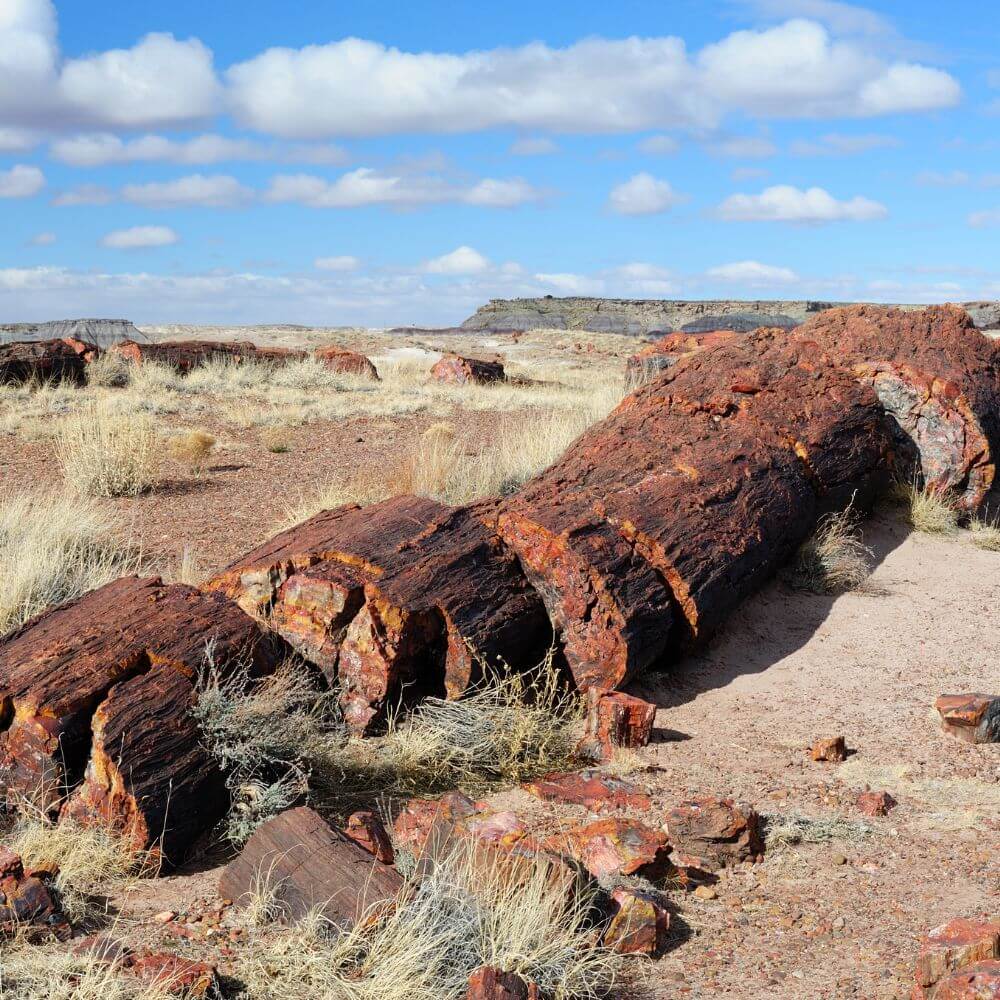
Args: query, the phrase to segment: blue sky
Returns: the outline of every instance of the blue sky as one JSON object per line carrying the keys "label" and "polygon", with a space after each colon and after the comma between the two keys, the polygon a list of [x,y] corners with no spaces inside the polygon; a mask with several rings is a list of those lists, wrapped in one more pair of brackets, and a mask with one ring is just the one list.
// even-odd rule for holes
{"label": "blue sky", "polygon": [[125,315],[140,323],[453,324],[493,295],[590,294],[650,297],[816,298],[930,302],[1000,296],[1000,263],[992,252],[1000,224],[1000,58],[995,57],[999,32],[971,0],[941,6],[923,0],[862,6],[827,0],[695,0],[501,4],[273,2],[0,0],[0,322],[86,314]]}

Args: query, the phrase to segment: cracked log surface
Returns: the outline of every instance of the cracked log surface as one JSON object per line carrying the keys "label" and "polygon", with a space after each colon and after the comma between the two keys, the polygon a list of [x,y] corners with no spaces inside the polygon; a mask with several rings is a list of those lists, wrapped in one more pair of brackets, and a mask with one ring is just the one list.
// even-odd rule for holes
{"label": "cracked log surface", "polygon": [[[188,739],[187,711],[182,702],[210,647],[217,670],[246,666],[253,676],[272,672],[278,659],[274,640],[264,637],[253,620],[221,595],[205,594],[185,585],[165,585],[157,578],[126,577],[34,618],[0,642],[0,764],[8,793],[26,795],[51,810],[85,777],[91,789],[80,796],[88,799],[98,783],[114,792],[96,812],[138,835],[144,829],[148,843],[166,831],[160,817],[166,814],[172,784],[178,784],[174,755]],[[192,799],[188,805],[172,806],[166,827],[173,848],[187,837],[184,814],[188,806],[209,825],[217,802]],[[170,834],[175,817],[179,823],[177,835]],[[169,674],[177,675],[184,683],[169,681]],[[77,804],[79,817],[87,811]]]}
{"label": "cracked log surface", "polygon": [[165,365],[182,374],[213,361],[225,361],[239,365],[245,361],[279,364],[308,357],[308,352],[278,348],[259,348],[251,341],[186,341],[147,343],[126,340],[112,346],[109,350],[134,363],[153,362]]}
{"label": "cracked log surface", "polygon": [[273,602],[271,624],[286,640],[333,679],[338,678],[343,691],[341,703],[350,728],[361,733],[377,723],[385,707],[407,689],[411,695],[459,696],[480,678],[482,666],[533,664],[541,658],[552,636],[543,605],[488,525],[493,504],[452,508],[425,498],[401,496],[364,508],[352,507],[321,513],[244,557],[209,584],[250,608],[265,609]]}
{"label": "cracked log surface", "polygon": [[45,382],[52,381],[68,381],[82,385],[85,381],[86,364],[98,355],[98,347],[73,338],[58,339],[0,344],[0,384],[10,383],[19,384],[31,381]]}
{"label": "cracked log surface", "polygon": [[224,870],[219,883],[220,896],[231,899],[238,905],[245,905],[251,895],[262,888],[270,888],[285,921],[296,921],[317,907],[336,926],[349,929],[375,907],[391,904],[403,886],[402,877],[341,832],[329,826],[323,818],[308,807],[298,807],[284,812],[260,826],[254,833],[238,857]]}
{"label": "cracked log surface", "polygon": [[963,508],[973,512],[980,507],[995,480],[1000,444],[1000,355],[995,344],[977,330],[967,312],[955,306],[937,306],[913,312],[869,306],[836,308],[815,316],[795,332],[794,337],[814,343],[850,368],[858,378],[871,385],[898,427],[898,448],[902,454],[909,449],[929,490],[954,493]]}

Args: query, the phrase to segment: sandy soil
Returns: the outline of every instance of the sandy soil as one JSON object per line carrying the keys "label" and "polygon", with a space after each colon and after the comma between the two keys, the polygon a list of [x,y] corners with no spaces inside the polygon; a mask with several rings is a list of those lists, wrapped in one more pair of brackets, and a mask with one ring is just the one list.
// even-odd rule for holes
{"label": "sandy soil", "polygon": [[[879,565],[866,589],[834,599],[794,591],[779,580],[742,606],[714,644],[637,685],[633,691],[659,704],[655,744],[640,752],[634,780],[648,789],[655,806],[645,821],[658,826],[665,809],[693,794],[736,796],[775,818],[802,816],[818,820],[817,831],[837,819],[845,821],[835,839],[773,847],[763,862],[724,873],[715,900],[675,896],[671,948],[648,971],[657,996],[889,1000],[909,995],[917,937],[953,916],[1000,910],[1000,748],[969,746],[940,734],[930,713],[940,692],[1000,689],[1000,555],[975,549],[965,533],[946,539],[910,534],[890,511],[866,523],[866,542],[876,550]],[[344,467],[387,460],[423,429],[423,417],[398,421],[352,421],[298,428],[290,454],[277,455],[231,434],[224,456],[201,478],[140,500],[123,502],[148,548],[166,555],[191,545],[208,573],[265,537],[294,497]],[[122,921],[143,923],[142,934],[176,943],[173,930],[150,921],[156,911],[197,909],[214,897],[217,868],[139,884],[128,896]],[[55,482],[48,443],[6,440],[0,449],[0,473],[7,482]],[[547,806],[516,790],[497,799],[557,826],[586,818],[585,810]],[[815,738],[841,734],[856,752],[842,765],[812,763],[804,752]],[[855,806],[858,791],[888,790],[900,803],[885,819],[867,819]],[[205,924],[195,924],[189,935],[207,945]]]}

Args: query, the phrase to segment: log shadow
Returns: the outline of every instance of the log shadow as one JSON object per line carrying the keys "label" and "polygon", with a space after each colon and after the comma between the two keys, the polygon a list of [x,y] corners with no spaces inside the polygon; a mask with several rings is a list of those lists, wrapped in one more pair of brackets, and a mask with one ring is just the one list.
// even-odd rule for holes
{"label": "log shadow", "polygon": [[[840,595],[819,594],[793,588],[779,575],[736,609],[719,632],[703,646],[663,664],[629,685],[629,692],[666,708],[685,704],[701,694],[727,685],[741,675],[763,672],[804,646],[823,625]],[[873,570],[910,535],[911,528],[890,510],[881,510],[862,523],[864,540],[874,554]],[[875,606],[886,591],[870,583],[858,589]]]}

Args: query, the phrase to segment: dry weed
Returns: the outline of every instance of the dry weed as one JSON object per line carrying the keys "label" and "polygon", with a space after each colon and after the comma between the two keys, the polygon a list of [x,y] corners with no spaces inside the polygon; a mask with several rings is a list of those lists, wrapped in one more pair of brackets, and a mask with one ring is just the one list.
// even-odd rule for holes
{"label": "dry weed", "polygon": [[56,453],[67,483],[76,493],[100,497],[133,497],[149,490],[158,482],[160,467],[159,438],[154,421],[146,414],[116,408],[105,402],[88,405],[79,412],[62,420],[57,430]]}
{"label": "dry weed", "polygon": [[195,474],[199,474],[203,471],[208,460],[212,455],[217,442],[214,436],[204,430],[196,429],[173,436],[168,442],[168,450],[172,458],[177,462],[190,468]]}
{"label": "dry weed", "polygon": [[873,836],[876,831],[874,827],[864,822],[852,821],[836,815],[821,817],[806,817],[794,814],[763,814],[767,849],[790,845],[824,843],[835,841],[857,842]]}
{"label": "dry weed", "polygon": [[369,465],[358,468],[346,478],[334,480],[316,493],[301,497],[295,505],[288,508],[281,522],[275,526],[275,530],[284,530],[300,523],[320,512],[351,504],[366,506],[380,501],[405,491],[404,484],[387,476],[384,470]]}
{"label": "dry weed", "polygon": [[267,451],[276,454],[281,454],[291,452],[291,436],[287,429],[280,427],[267,427],[261,432],[260,439]]}
{"label": "dry weed", "polygon": [[49,607],[66,602],[122,576],[140,570],[141,554],[124,539],[113,516],[88,498],[59,494],[4,491],[0,492],[0,636]]}
{"label": "dry weed", "polygon": [[969,527],[972,542],[976,547],[989,552],[1000,552],[1000,526],[979,520],[973,520]]}
{"label": "dry weed", "polygon": [[849,507],[844,511],[831,514],[822,519],[813,536],[801,546],[790,568],[789,579],[793,586],[822,594],[836,594],[860,588],[870,575],[875,553],[863,543],[856,513]]}
{"label": "dry weed", "polygon": [[916,484],[898,483],[893,486],[891,498],[902,505],[907,522],[917,531],[926,534],[948,535],[957,532],[959,521],[959,514],[953,499],[948,495],[927,490]]}

